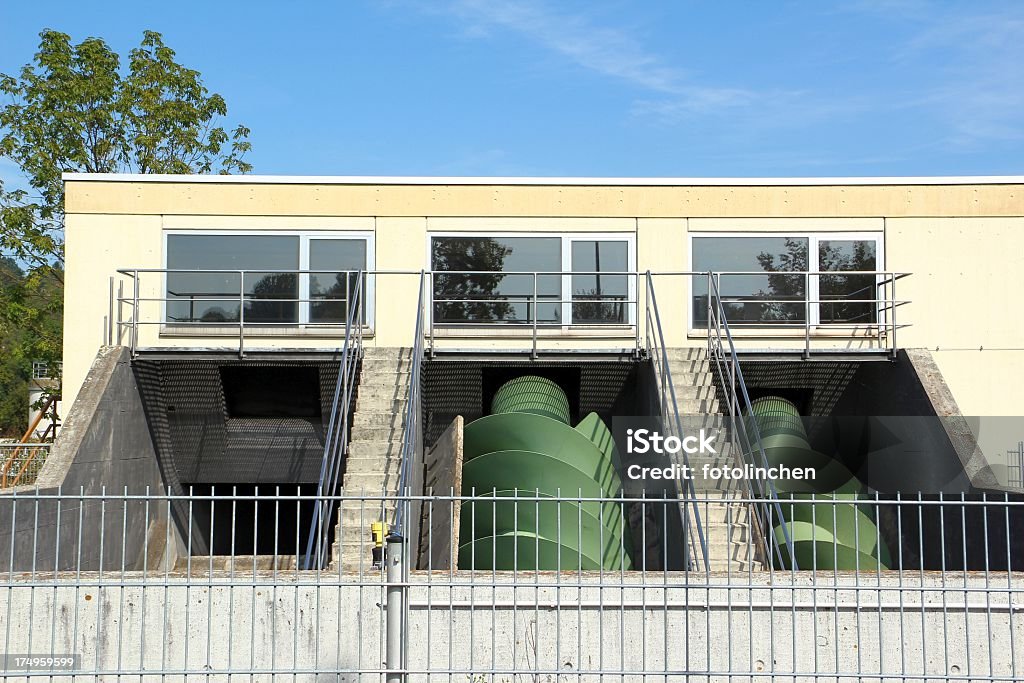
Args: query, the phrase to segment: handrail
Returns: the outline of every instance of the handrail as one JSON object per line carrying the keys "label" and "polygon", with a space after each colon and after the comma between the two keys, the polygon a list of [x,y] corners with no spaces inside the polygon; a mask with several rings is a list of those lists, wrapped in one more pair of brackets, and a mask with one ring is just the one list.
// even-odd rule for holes
{"label": "handrail", "polygon": [[[516,329],[529,333],[531,354],[536,359],[540,344],[553,335],[593,335],[619,339],[632,336],[637,350],[641,349],[640,271],[558,270],[548,271],[394,270],[383,269],[362,271],[287,269],[182,269],[136,268],[116,271],[132,281],[128,288],[111,286],[110,339],[127,337],[134,358],[139,348],[140,327],[160,325],[160,334],[235,335],[240,357],[255,330],[300,328],[306,330],[341,328],[342,320],[319,319],[312,311],[317,302],[345,306],[352,290],[314,298],[307,293],[306,279],[318,274],[363,273],[363,326],[373,327],[374,284],[393,276],[426,275],[424,324],[432,354],[437,333],[451,335],[467,329],[475,336],[488,329],[502,335]],[[754,313],[750,321],[732,318],[733,330],[758,328],[770,336],[776,328],[803,332],[805,358],[811,356],[813,336],[825,335],[831,345],[836,338],[876,340],[869,346],[849,350],[895,352],[896,333],[910,324],[896,321],[896,309],[910,302],[896,299],[895,284],[910,273],[890,271],[716,271],[720,300]],[[193,292],[177,297],[160,285],[140,284],[145,275],[216,274],[239,279],[238,292]],[[722,278],[782,276],[804,290],[800,295],[773,290],[726,295],[721,292]],[[286,297],[245,291],[247,276],[295,275]],[[573,277],[598,275],[627,280],[626,291],[572,292]],[[442,279],[474,276],[486,276],[506,284],[483,287],[479,292],[437,291]],[[197,320],[188,307],[225,299],[240,302],[237,315],[231,312],[221,320]],[[871,278],[872,284],[853,283],[855,290],[817,296],[816,282],[851,277]],[[652,276],[683,276],[705,278],[708,272],[682,271],[652,271]],[[690,291],[685,306],[700,302],[701,293]],[[541,283],[557,284],[557,291],[542,292]],[[512,281],[520,282],[509,292],[497,291]],[[857,307],[857,311],[835,310],[835,306]],[[876,291],[875,299],[864,293],[870,287]],[[172,304],[185,307],[180,317]],[[703,321],[693,320],[693,326],[700,327]]]}
{"label": "handrail", "polygon": [[[734,342],[722,302],[716,273],[708,271],[707,275],[709,296],[708,301],[708,357],[718,372],[721,386],[726,393],[730,420],[734,433],[741,438],[740,451],[745,458],[753,455],[754,446],[747,431],[745,415],[752,414],[751,403]],[[768,479],[766,492],[758,480],[754,478],[751,493],[765,502],[758,506],[761,530],[768,546],[774,550],[781,566],[785,560],[774,536],[774,525],[781,525],[793,571],[798,569],[793,543],[774,484]],[[753,464],[767,468],[768,464],[757,421],[751,420],[760,462]],[[728,344],[728,357],[723,340]]]}
{"label": "handrail", "polygon": [[411,352],[411,363],[406,398],[405,417],[400,455],[397,491],[398,498],[395,509],[392,514],[391,532],[402,534],[407,532],[404,527],[406,508],[409,504],[408,497],[412,463],[415,457],[417,445],[420,439],[420,381],[424,356],[425,322],[424,312],[426,297],[426,271],[421,271],[420,278],[417,311],[414,327],[414,340]]}
{"label": "handrail", "polygon": [[[648,271],[646,275],[647,294],[646,309],[647,334],[646,339],[647,350],[652,359],[657,358],[661,362],[653,362],[661,400],[660,408],[663,419],[670,418],[675,424],[676,436],[682,437],[683,429],[674,386],[668,361],[667,349],[653,283],[652,274]],[[693,512],[693,522],[697,531],[697,539],[705,571],[710,571],[706,540],[700,514],[695,487],[692,478],[687,477],[686,482],[686,494],[683,505],[683,524],[684,534],[690,535],[690,507]],[[680,451],[684,464],[689,470],[689,461],[685,451]],[[687,542],[686,547],[688,553],[691,545]]]}
{"label": "handrail", "polygon": [[360,320],[361,310],[363,273],[357,275],[355,294],[346,318],[344,344],[342,348],[338,376],[333,397],[330,418],[325,436],[323,457],[317,491],[317,500],[306,546],[305,569],[320,568],[326,563],[329,547],[327,542],[334,508],[337,500],[334,496],[341,477],[341,467],[347,453],[349,425],[352,398],[356,387],[356,370],[362,351],[362,326]]}

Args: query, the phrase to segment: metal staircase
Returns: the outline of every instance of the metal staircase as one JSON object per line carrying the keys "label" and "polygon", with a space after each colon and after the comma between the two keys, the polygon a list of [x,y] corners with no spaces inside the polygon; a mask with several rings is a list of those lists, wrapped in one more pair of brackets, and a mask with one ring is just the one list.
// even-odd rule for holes
{"label": "metal staircase", "polygon": [[354,290],[349,290],[351,299],[346,317],[344,342],[340,352],[340,363],[338,377],[333,396],[329,421],[324,440],[325,444],[312,521],[308,533],[302,565],[304,569],[319,569],[325,566],[329,559],[329,532],[336,502],[338,490],[348,450],[351,407],[357,383],[357,369],[363,352],[362,345],[363,273],[358,273]]}

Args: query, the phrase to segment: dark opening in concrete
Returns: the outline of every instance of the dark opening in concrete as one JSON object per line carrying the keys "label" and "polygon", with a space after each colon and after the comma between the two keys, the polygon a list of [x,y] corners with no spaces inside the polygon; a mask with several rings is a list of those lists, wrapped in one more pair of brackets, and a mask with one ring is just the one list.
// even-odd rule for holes
{"label": "dark opening in concrete", "polygon": [[[191,502],[193,519],[197,521],[192,532],[200,536],[192,542],[193,555],[289,555],[304,554],[315,505],[313,500],[260,499],[261,496],[273,497],[312,496],[316,494],[317,485],[301,485],[259,486],[248,484],[184,484],[185,491],[191,490],[197,496],[231,497],[227,500],[195,499]],[[330,525],[329,543],[333,541],[334,525]]]}

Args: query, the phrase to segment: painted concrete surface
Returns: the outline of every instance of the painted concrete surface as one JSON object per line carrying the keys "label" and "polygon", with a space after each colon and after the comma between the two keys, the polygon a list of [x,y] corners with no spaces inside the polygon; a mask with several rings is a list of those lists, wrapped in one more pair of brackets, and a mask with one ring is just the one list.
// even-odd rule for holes
{"label": "painted concrete surface", "polygon": [[[541,680],[598,680],[598,672],[606,672],[605,680],[639,680],[645,670],[659,680],[721,679],[731,671],[735,680],[760,680],[765,674],[836,674],[888,678],[903,675],[932,677],[1013,677],[1024,670],[1024,656],[1013,649],[1024,637],[1022,589],[1024,576],[932,574],[809,574],[794,575],[758,572],[726,581],[726,575],[690,578],[672,574],[649,576],[645,585],[639,575],[533,574],[486,576],[497,588],[461,574],[414,574],[408,592],[407,668],[410,680],[473,680],[494,670],[499,681],[537,673]],[[80,583],[45,580],[35,587],[26,576],[0,588],[0,614],[5,615],[7,652],[80,654],[86,672],[165,673],[175,679],[185,671],[216,680],[243,678],[294,680],[376,680],[383,667],[383,589],[378,576],[365,576],[363,583],[324,579],[319,585],[308,573],[216,574],[186,578],[181,574],[84,577]]]}

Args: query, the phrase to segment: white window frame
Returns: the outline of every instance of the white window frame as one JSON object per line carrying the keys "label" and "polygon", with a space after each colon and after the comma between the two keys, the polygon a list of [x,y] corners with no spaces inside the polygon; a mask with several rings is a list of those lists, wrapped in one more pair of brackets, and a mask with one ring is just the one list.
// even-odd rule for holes
{"label": "white window frame", "polygon": [[[235,236],[245,237],[262,236],[297,236],[299,240],[299,261],[298,270],[309,270],[309,241],[317,239],[363,239],[366,243],[366,261],[365,270],[370,273],[375,270],[375,235],[374,231],[358,230],[349,231],[336,229],[324,230],[307,229],[299,230],[264,230],[186,229],[163,230],[162,267],[166,272],[168,253],[168,238],[173,235],[212,235],[224,237]],[[300,329],[310,327],[320,328],[334,325],[343,327],[344,323],[329,324],[309,323],[309,274],[305,273],[299,276],[298,297],[301,301],[298,310],[298,321],[293,327]],[[366,278],[365,320],[364,327],[373,330],[375,317],[375,275],[369,273]],[[162,278],[161,325],[168,325],[166,311],[167,302],[166,298],[167,286],[165,271]],[[280,326],[286,330],[290,326]]]}
{"label": "white window frame", "polygon": [[[636,234],[631,232],[570,232],[554,230],[550,231],[428,231],[426,238],[426,255],[425,260],[427,272],[432,272],[432,239],[440,238],[560,238],[560,270],[564,273],[571,273],[572,269],[571,245],[573,241],[618,241],[627,243],[627,272],[636,272]],[[625,322],[605,325],[576,325],[572,324],[571,274],[563,274],[561,281],[561,326],[544,325],[546,328],[560,327],[564,330],[575,328],[619,328],[636,325],[637,307],[636,275],[627,276],[627,314]],[[429,306],[428,315],[432,326],[433,306]],[[432,301],[433,291],[429,293]]]}
{"label": "white window frame", "polygon": [[[795,237],[808,239],[808,271],[817,272],[819,246],[821,241],[840,241],[845,240],[874,241],[876,245],[876,271],[885,271],[884,231],[832,231],[782,230],[773,228],[765,231],[701,231],[688,233],[687,271],[693,272],[694,239],[705,238]],[[687,329],[692,332],[703,333],[706,328],[696,328],[693,317],[693,294],[692,289],[688,292],[686,301],[687,317]],[[819,278],[809,278],[807,297],[814,302],[819,300]],[[809,325],[813,327],[820,326],[820,302],[811,305]],[[757,328],[794,328],[802,326],[766,323],[759,325],[743,325],[744,329]],[[877,326],[884,326],[884,312],[882,302],[877,302]],[[884,276],[876,275],[876,282],[881,282]]]}

